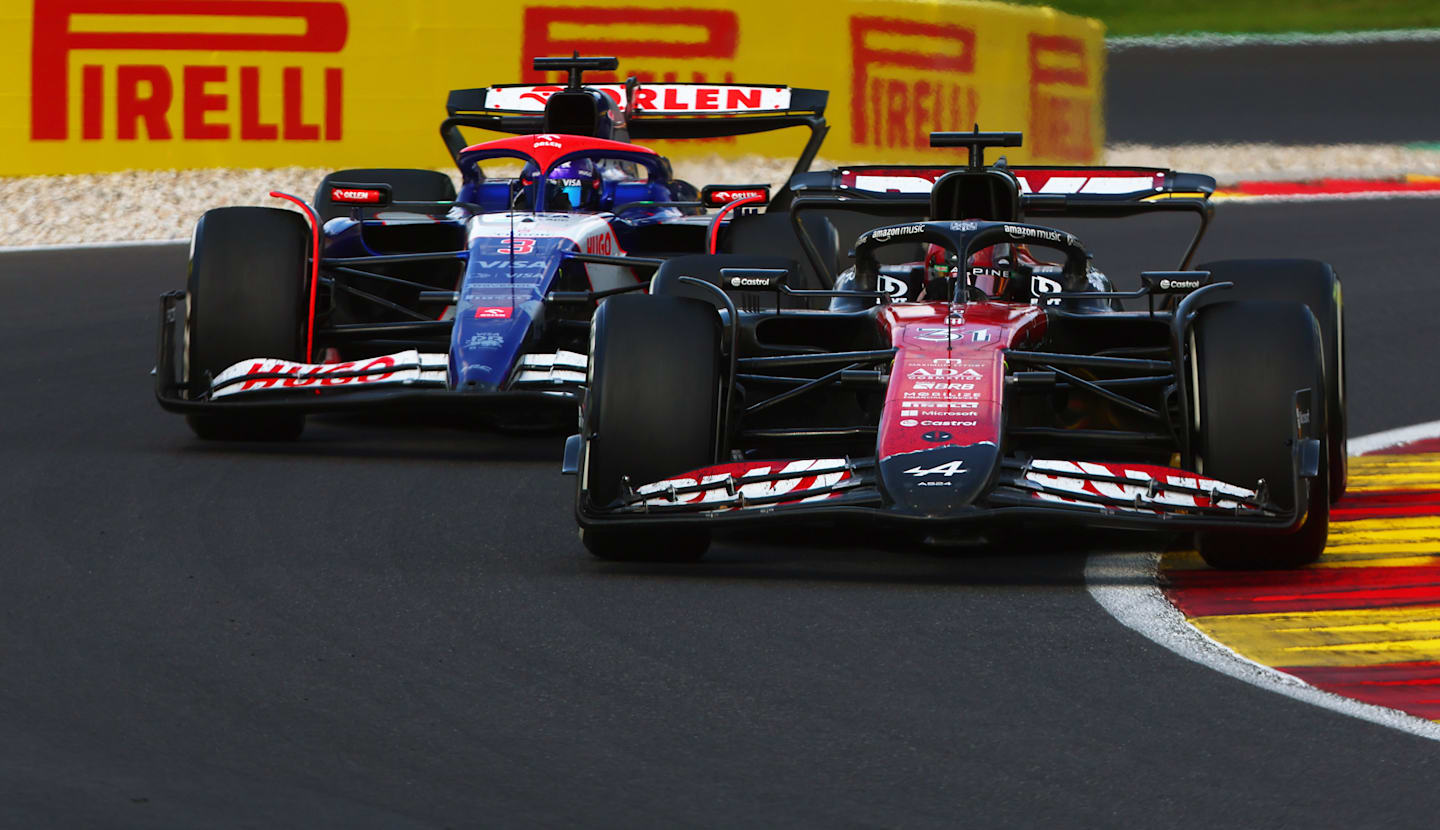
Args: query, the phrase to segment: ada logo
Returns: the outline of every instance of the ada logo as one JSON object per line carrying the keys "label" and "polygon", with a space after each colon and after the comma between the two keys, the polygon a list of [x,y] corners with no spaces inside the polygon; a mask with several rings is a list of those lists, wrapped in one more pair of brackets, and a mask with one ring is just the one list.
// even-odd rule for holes
{"label": "ada logo", "polygon": [[918,367],[907,373],[907,379],[930,379],[951,378],[961,376],[961,370],[951,367],[944,367],[932,368]]}
{"label": "ada logo", "polygon": [[941,430],[934,430],[923,433],[921,437],[926,441],[934,443],[940,443],[948,441],[952,439],[953,435],[949,432]]}
{"label": "ada logo", "polygon": [[954,475],[962,475],[968,472],[964,467],[962,460],[955,460],[929,468],[917,466],[904,471],[908,475],[923,477],[934,475],[942,475],[948,478]]}

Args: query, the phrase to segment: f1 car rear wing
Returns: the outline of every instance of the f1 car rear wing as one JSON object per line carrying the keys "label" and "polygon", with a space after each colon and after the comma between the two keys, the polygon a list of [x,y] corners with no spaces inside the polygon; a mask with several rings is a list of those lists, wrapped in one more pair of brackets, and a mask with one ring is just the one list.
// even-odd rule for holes
{"label": "f1 car rear wing", "polygon": [[[1056,216],[1117,215],[1148,210],[1157,202],[1174,199],[1208,200],[1217,185],[1212,176],[1148,167],[1086,166],[1014,166],[994,168],[1010,172],[1018,182],[1023,208],[1028,214]],[[952,171],[968,169],[960,166],[926,167],[877,165],[848,167],[808,173],[791,183],[791,189],[807,195],[831,192],[853,198],[927,203],[936,181]]]}
{"label": "f1 car rear wing", "polygon": [[[1118,218],[1152,212],[1175,211],[1194,213],[1200,224],[1177,268],[1187,270],[1214,213],[1209,199],[1217,184],[1212,176],[1160,168],[1107,166],[1006,166],[1002,164],[983,169],[1008,172],[1018,184],[1021,211],[1024,217]],[[938,180],[954,171],[972,169],[962,166],[932,167],[876,165],[844,167],[826,171],[803,172],[793,177],[772,202],[772,209],[789,210],[798,228],[798,216],[807,210],[852,211],[902,222],[930,218],[932,190]],[[797,230],[804,244],[803,230]]]}
{"label": "f1 car rear wing", "polygon": [[795,127],[808,127],[812,133],[795,167],[796,173],[808,170],[828,129],[823,116],[828,100],[828,91],[767,84],[697,83],[642,83],[633,78],[623,83],[581,83],[570,64],[580,64],[581,69],[614,68],[615,58],[536,58],[536,69],[571,68],[571,85],[508,84],[450,91],[447,103],[447,118],[441,123],[441,134],[454,158],[467,144],[457,128],[470,127],[520,135],[545,133],[545,107],[555,93],[580,89],[597,91],[611,99],[623,116],[629,139],[697,139],[735,136]]}

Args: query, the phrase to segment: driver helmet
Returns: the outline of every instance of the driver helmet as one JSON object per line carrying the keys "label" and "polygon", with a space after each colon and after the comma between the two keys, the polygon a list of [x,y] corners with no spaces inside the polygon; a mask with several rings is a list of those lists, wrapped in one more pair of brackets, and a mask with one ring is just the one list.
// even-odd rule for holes
{"label": "driver helmet", "polygon": [[602,178],[594,162],[588,159],[576,159],[554,166],[546,176],[546,211],[580,210],[598,210],[601,198]]}
{"label": "driver helmet", "polygon": [[931,243],[927,245],[927,250],[924,262],[926,282],[937,279],[949,278],[955,276],[955,263],[956,257],[941,245]]}
{"label": "driver helmet", "polygon": [[[1024,245],[1007,245],[989,246],[974,253],[967,264],[971,284],[992,298],[1006,298],[1019,283],[1013,277],[1011,269],[1016,257],[1026,258],[1030,255]],[[933,280],[958,276],[955,255],[942,246],[931,243],[927,245],[925,261],[925,279],[927,283]],[[1006,250],[996,251],[1003,246]]]}

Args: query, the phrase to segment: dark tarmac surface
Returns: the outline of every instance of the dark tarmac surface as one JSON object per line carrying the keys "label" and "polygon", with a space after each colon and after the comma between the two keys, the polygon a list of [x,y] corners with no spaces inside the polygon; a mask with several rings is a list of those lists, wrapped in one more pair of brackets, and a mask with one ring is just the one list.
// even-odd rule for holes
{"label": "dark tarmac surface", "polygon": [[[591,560],[578,543],[571,517],[572,481],[559,475],[560,439],[316,419],[298,444],[239,447],[203,444],[150,397],[157,293],[183,284],[184,246],[0,255],[0,615],[0,827],[324,827],[665,826],[888,826],[1431,827],[1440,808],[1440,745],[1254,689],[1180,658],[1110,619],[1084,589],[1082,553],[1042,548],[949,556],[887,553],[847,546],[841,537],[718,543],[709,562],[693,567],[616,566]],[[1202,257],[1270,255],[1328,258],[1345,278],[1352,429],[1357,434],[1440,417],[1440,388],[1434,381],[1438,200],[1223,207]],[[1162,233],[1119,225],[1086,235],[1101,265],[1120,278],[1125,263],[1105,252],[1122,243],[1158,254]],[[1170,268],[1172,255],[1142,263]]]}
{"label": "dark tarmac surface", "polygon": [[1185,143],[1250,142],[1309,145],[1333,143],[1399,143],[1440,141],[1440,84],[1435,83],[1436,66],[1440,66],[1440,41],[1379,43],[1370,45],[1238,46],[1219,48],[1172,48],[1132,47],[1107,54],[1106,127],[1107,143],[1130,142],[1167,145]]}

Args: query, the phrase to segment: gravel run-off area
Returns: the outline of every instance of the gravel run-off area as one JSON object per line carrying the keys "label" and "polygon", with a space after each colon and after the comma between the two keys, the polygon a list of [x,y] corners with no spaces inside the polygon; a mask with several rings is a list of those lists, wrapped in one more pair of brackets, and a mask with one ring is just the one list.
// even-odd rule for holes
{"label": "gravel run-off area", "polygon": [[[287,205],[266,195],[273,189],[310,199],[326,170],[298,167],[272,169],[219,169],[123,172],[103,174],[0,178],[0,246],[62,245],[92,242],[187,239],[199,215],[209,208],[230,205]],[[1248,180],[1305,180],[1330,177],[1383,178],[1412,174],[1440,175],[1440,152],[1383,145],[1341,145],[1314,147],[1243,144],[1170,146],[1116,145],[1107,150],[1107,164],[1165,167],[1214,175],[1222,186]],[[750,157],[732,160],[716,157],[677,161],[676,174],[697,184],[783,182],[792,162],[781,159]],[[813,169],[824,169],[836,163],[821,158]]]}

